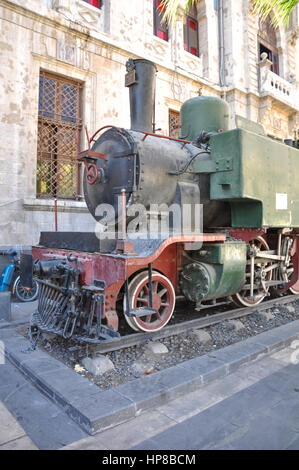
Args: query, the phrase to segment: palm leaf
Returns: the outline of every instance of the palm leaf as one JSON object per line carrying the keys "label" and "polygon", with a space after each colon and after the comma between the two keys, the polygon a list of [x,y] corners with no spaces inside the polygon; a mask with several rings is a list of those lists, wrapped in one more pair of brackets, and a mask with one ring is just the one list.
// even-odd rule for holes
{"label": "palm leaf", "polygon": [[[297,4],[298,4],[299,0],[253,0],[254,12],[259,14],[264,19],[268,18],[271,14],[275,8],[275,14],[272,20],[272,24],[277,27],[281,23],[288,25],[291,13]],[[165,8],[163,17],[163,21],[167,21],[169,24],[173,25],[177,19],[178,11],[180,6],[181,0],[161,0],[161,2]],[[186,0],[186,3],[184,13],[184,17],[189,12],[190,7],[199,2],[199,0]]]}
{"label": "palm leaf", "polygon": [[[167,21],[169,24],[173,25],[175,22],[177,18],[178,12],[180,6],[181,0],[161,0],[161,2],[165,8],[163,17],[163,21]],[[186,0],[186,3],[184,11],[184,16],[186,16],[187,15],[189,10],[194,4],[199,3],[199,0]]]}
{"label": "palm leaf", "polygon": [[290,15],[297,4],[298,4],[299,0],[254,0],[253,2],[254,12],[260,14],[261,18],[264,19],[268,18],[271,14],[274,9],[275,13],[271,21],[272,25],[276,27],[280,24],[284,23],[285,25],[289,24]]}

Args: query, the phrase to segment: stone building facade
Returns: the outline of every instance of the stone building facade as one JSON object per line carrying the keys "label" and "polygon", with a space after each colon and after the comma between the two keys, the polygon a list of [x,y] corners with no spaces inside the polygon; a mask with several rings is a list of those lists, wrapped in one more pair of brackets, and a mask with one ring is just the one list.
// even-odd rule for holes
{"label": "stone building facade", "polygon": [[[218,96],[227,100],[231,108],[231,123],[234,128],[236,114],[263,124],[267,135],[280,140],[292,138],[299,127],[299,11],[295,9],[289,28],[273,30],[260,22],[252,12],[249,0],[223,0],[223,11],[218,0],[202,0],[184,22],[182,10],[174,28],[161,25],[155,9],[160,7],[160,2],[151,0],[44,0],[0,0],[0,91],[0,245],[16,245],[29,246],[38,242],[39,231],[55,229],[54,204],[56,198],[58,210],[58,229],[64,231],[94,231],[95,222],[89,214],[82,196],[82,171],[75,162],[76,136],[79,135],[81,148],[87,146],[83,126],[87,126],[91,135],[100,127],[110,124],[125,127],[130,127],[128,88],[124,88],[127,58],[147,58],[157,64],[156,120],[155,127],[160,134],[176,135],[180,107],[184,101],[199,94]],[[219,14],[223,12],[223,43],[219,19]]]}

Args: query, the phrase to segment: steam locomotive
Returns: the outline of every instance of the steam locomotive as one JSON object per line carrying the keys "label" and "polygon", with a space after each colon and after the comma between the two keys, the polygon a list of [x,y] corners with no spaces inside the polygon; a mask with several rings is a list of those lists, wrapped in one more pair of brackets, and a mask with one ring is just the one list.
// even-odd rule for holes
{"label": "steam locomotive", "polygon": [[[299,161],[298,142],[281,143],[266,137],[262,126],[240,117],[236,118],[237,128],[230,130],[229,105],[216,97],[197,96],[185,102],[181,109],[181,138],[176,139],[153,133],[152,128],[156,67],[150,61],[130,59],[127,64],[126,84],[130,91],[131,130],[106,125],[90,138],[87,133],[88,149],[78,153],[77,159],[84,163],[84,193],[87,207],[99,225],[106,229],[98,233],[42,232],[38,246],[33,247],[34,265],[27,257],[27,284],[30,286],[32,271],[40,283],[39,309],[33,314],[37,330],[91,343],[107,341],[118,335],[119,321],[122,315],[133,330],[147,333],[157,331],[164,327],[172,317],[177,295],[182,295],[199,310],[203,304],[229,298],[238,305],[246,307],[258,305],[265,297],[290,291],[299,294]],[[176,224],[175,212],[166,208],[179,209],[181,220],[188,220],[188,229]],[[133,219],[137,207],[143,216]],[[166,221],[167,230],[160,229]]]}

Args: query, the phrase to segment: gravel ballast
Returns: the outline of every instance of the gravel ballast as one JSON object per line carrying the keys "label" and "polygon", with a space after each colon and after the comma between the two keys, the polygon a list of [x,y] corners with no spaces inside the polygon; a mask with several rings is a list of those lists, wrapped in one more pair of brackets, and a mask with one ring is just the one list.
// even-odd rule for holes
{"label": "gravel ballast", "polygon": [[[107,353],[106,357],[113,362],[114,369],[96,377],[85,369],[77,367],[85,356],[92,355],[91,349],[87,346],[79,350],[74,342],[68,342],[59,337],[52,337],[45,334],[40,342],[41,348],[89,380],[103,390],[107,390],[119,385],[168,368],[186,361],[241,341],[282,325],[299,319],[299,299],[289,304],[277,304],[267,310],[270,315],[261,315],[257,307],[256,312],[252,313],[246,317],[240,318],[244,328],[235,329],[229,320],[200,330],[209,333],[211,340],[200,342],[200,335],[196,335],[192,330],[178,335],[158,340],[165,352],[167,347],[168,352],[155,354],[154,348],[148,348],[146,344],[135,346],[112,352]],[[179,311],[185,311],[186,321],[189,315],[190,304],[182,303]],[[195,318],[193,310],[191,317]],[[21,332],[25,334],[24,327]]]}

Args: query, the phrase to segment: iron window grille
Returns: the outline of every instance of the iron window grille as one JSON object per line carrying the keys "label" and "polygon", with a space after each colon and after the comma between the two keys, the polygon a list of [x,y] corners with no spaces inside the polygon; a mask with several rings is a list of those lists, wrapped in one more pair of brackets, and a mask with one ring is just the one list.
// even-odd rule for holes
{"label": "iron window grille", "polygon": [[81,164],[76,161],[77,147],[76,135],[81,132],[82,125],[80,100],[82,87],[81,83],[49,74],[41,71],[39,82],[38,130],[37,165],[37,197],[43,198],[80,199]]}
{"label": "iron window grille", "polygon": [[195,5],[189,9],[188,15],[184,19],[184,49],[195,56],[199,56],[199,49],[198,45],[199,43],[198,30],[197,11]]}
{"label": "iron window grille", "polygon": [[154,3],[154,35],[158,37],[163,40],[168,41],[169,37],[167,21],[163,22],[162,20],[165,9],[165,7],[160,0],[154,0],[153,5]]}
{"label": "iron window grille", "polygon": [[179,138],[180,134],[180,113],[176,111],[172,110],[169,110],[169,136],[175,138]]}

